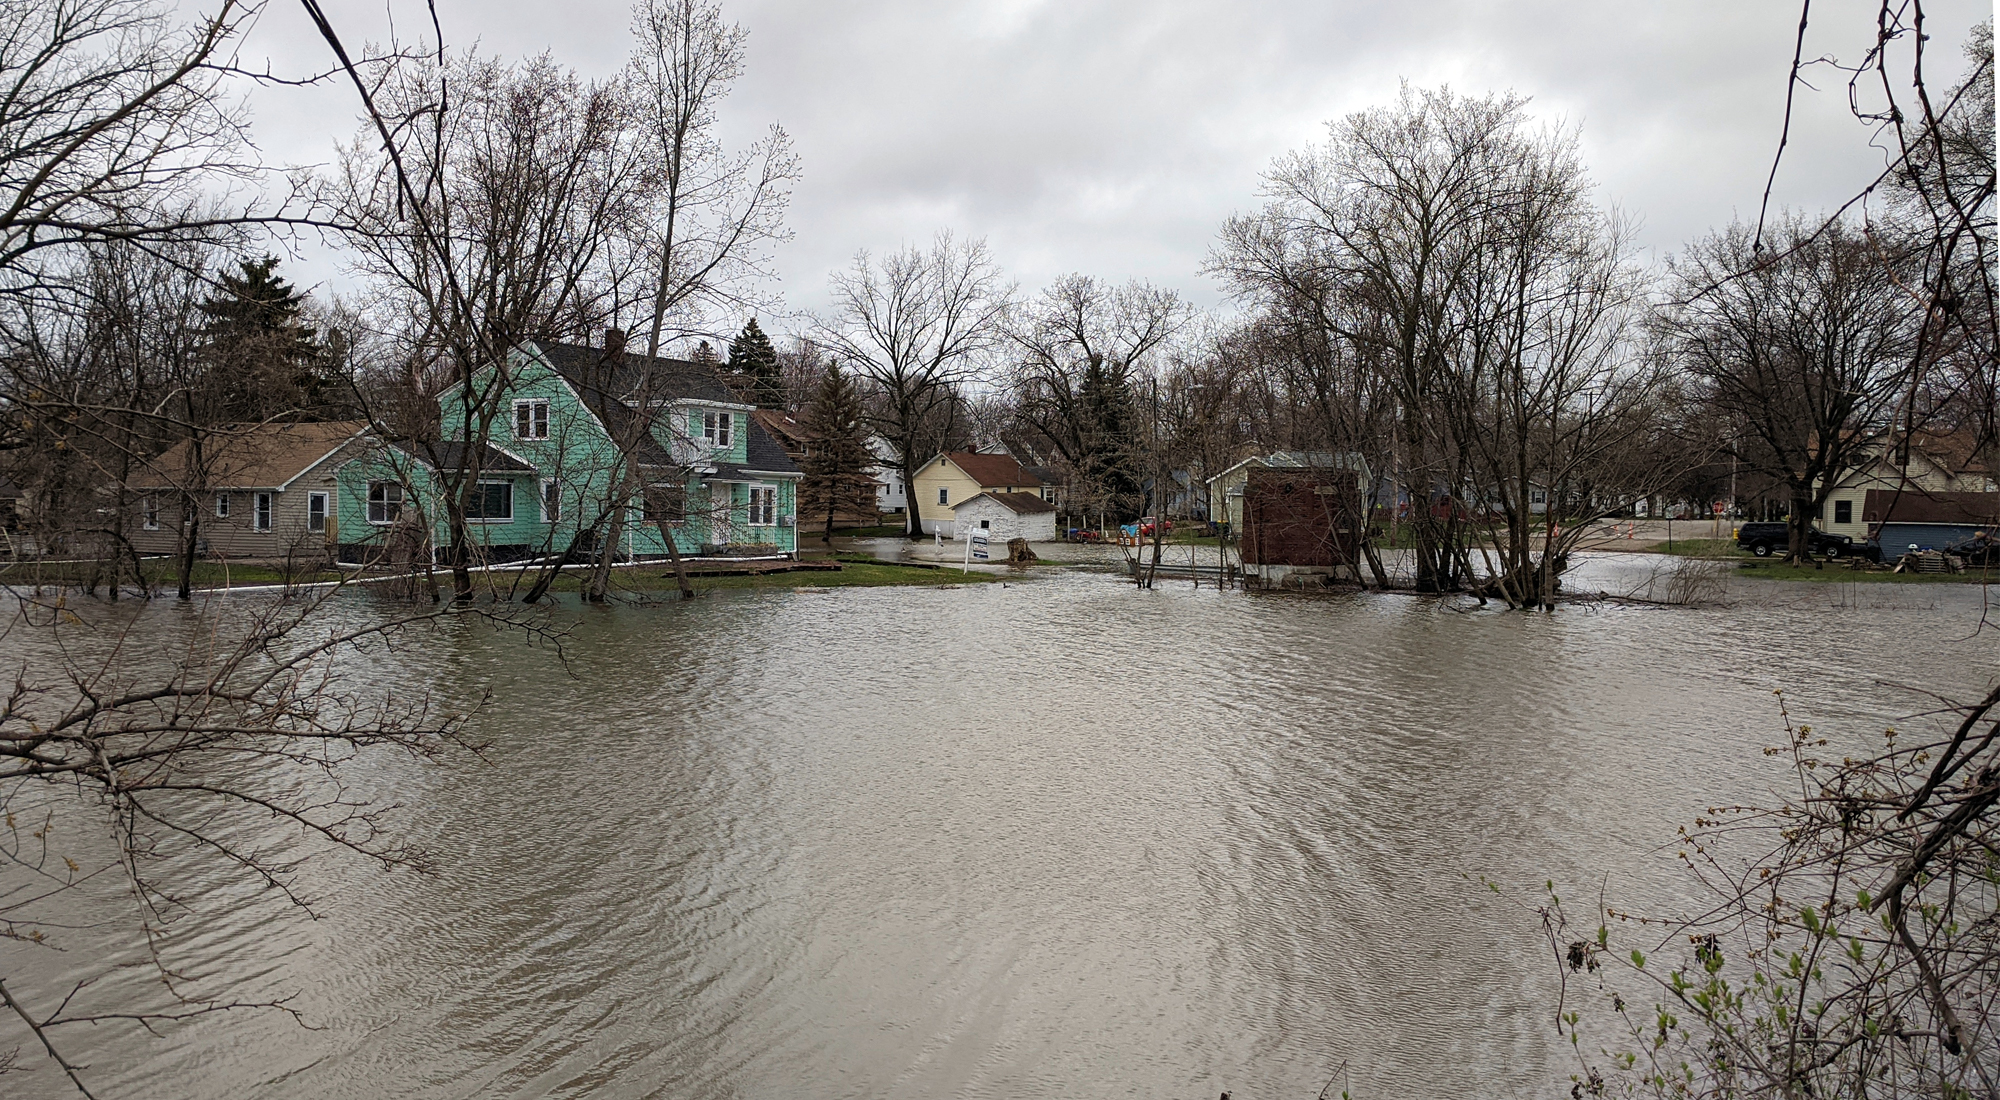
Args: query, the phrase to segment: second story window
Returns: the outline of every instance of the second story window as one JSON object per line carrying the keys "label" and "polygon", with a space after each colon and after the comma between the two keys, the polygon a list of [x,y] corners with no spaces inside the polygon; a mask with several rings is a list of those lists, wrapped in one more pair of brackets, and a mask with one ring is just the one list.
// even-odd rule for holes
{"label": "second story window", "polygon": [[550,428],[549,401],[539,400],[523,400],[514,402],[514,437],[519,440],[544,440],[549,438]]}
{"label": "second story window", "polygon": [[703,441],[712,447],[723,448],[731,446],[731,434],[734,414],[726,411],[703,412]]}

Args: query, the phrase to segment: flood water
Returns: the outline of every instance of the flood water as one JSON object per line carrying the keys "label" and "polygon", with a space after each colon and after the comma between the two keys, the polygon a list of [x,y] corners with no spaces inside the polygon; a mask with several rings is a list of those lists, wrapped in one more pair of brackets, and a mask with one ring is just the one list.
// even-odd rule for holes
{"label": "flood water", "polygon": [[[355,658],[346,675],[495,701],[477,719],[486,757],[440,770],[386,764],[354,776],[357,792],[402,803],[398,824],[432,851],[435,873],[390,872],[330,855],[307,864],[300,883],[321,902],[316,923],[200,864],[183,871],[193,909],[170,942],[178,966],[292,1001],[312,1030],[269,1012],[206,1018],[153,1038],[131,1028],[78,1029],[70,1038],[100,1097],[688,1097],[1314,1097],[1344,1063],[1354,1098],[1567,1096],[1569,1066],[1553,1027],[1549,956],[1532,911],[1542,881],[1646,904],[1673,899],[1672,830],[1717,801],[1756,797],[1784,777],[1759,750],[1782,740],[1776,688],[1797,718],[1860,743],[1928,703],[1895,683],[1967,696],[1991,682],[2000,654],[1977,587],[1733,584],[1729,605],[1688,611],[1608,605],[1529,615],[1395,595],[1252,595],[1170,582],[1146,593],[1106,573],[1069,569],[1004,585],[724,594],[679,605],[566,610],[577,620],[568,667],[514,637],[467,625],[397,658]],[[17,995],[137,954],[114,921],[82,956],[0,947]],[[0,1078],[5,1096],[63,1096],[66,1088],[9,1020],[0,1035],[30,1069]],[[1610,587],[1647,566],[1607,556],[1585,572]]]}

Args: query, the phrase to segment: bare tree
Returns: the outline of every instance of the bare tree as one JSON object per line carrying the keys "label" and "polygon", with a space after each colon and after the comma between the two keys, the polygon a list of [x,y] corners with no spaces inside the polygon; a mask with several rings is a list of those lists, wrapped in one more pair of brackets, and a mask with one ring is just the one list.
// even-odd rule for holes
{"label": "bare tree", "polygon": [[140,248],[272,221],[270,213],[216,208],[206,197],[222,181],[248,179],[260,171],[248,154],[243,117],[228,99],[230,51],[258,4],[219,0],[211,13],[183,21],[169,6],[146,0],[63,0],[14,6],[0,42],[0,169],[0,293],[36,301],[64,293],[62,254],[79,245],[116,241]]}
{"label": "bare tree", "polygon": [[626,76],[648,179],[646,202],[634,242],[646,280],[646,354],[656,356],[681,337],[702,333],[708,317],[734,315],[750,304],[751,280],[766,273],[767,247],[788,238],[783,219],[800,166],[783,129],[774,123],[763,141],[738,154],[727,153],[716,134],[717,108],[741,72],[748,34],[741,26],[724,22],[718,4],[699,0],[641,0],[634,9],[633,30],[638,45]]}
{"label": "bare tree", "polygon": [[[815,340],[872,384],[876,403],[869,422],[897,451],[905,485],[911,484],[915,471],[945,444],[955,421],[960,389],[976,377],[983,356],[999,345],[1013,292],[982,240],[960,243],[948,232],[940,232],[928,249],[910,246],[884,257],[878,265],[865,251],[857,256],[851,270],[832,275],[834,314],[814,319]],[[909,537],[922,536],[914,505],[907,515]]]}
{"label": "bare tree", "polygon": [[426,62],[403,56],[388,64],[364,99],[373,125],[346,151],[334,175],[322,182],[320,201],[344,230],[356,271],[374,281],[385,329],[401,332],[422,393],[450,401],[465,444],[462,460],[428,456],[440,476],[455,600],[471,599],[475,545],[465,514],[510,376],[509,356],[524,339],[567,335],[580,341],[617,311],[630,257],[617,234],[638,218],[645,168],[617,85],[584,83],[543,56],[516,68],[469,55]]}
{"label": "bare tree", "polygon": [[1781,483],[1790,495],[1790,559],[1803,561],[1808,551],[1807,531],[1844,473],[1886,437],[1910,388],[1920,315],[1909,297],[1898,290],[1899,272],[1873,243],[1837,222],[1819,229],[1797,218],[1784,218],[1770,231],[1783,245],[1764,259],[1749,228],[1740,225],[1698,241],[1672,263],[1676,304],[1661,317],[1661,335],[1678,365],[1703,385],[1706,395],[1730,421],[1729,451],[1744,465]]}
{"label": "bare tree", "polygon": [[1658,376],[1630,357],[1624,318],[1639,289],[1616,224],[1592,205],[1573,134],[1533,128],[1519,98],[1472,98],[1406,89],[1396,106],[1359,113],[1332,125],[1329,143],[1284,157],[1266,177],[1267,205],[1260,214],[1231,220],[1210,266],[1263,309],[1267,334],[1293,379],[1288,396],[1317,410],[1324,440],[1381,456],[1410,499],[1417,589],[1442,592],[1467,586],[1477,573],[1468,552],[1483,530],[1490,544],[1488,590],[1524,607],[1546,607],[1581,524],[1558,525],[1556,507],[1531,508],[1536,492],[1590,507],[1568,484],[1583,467],[1634,435],[1634,417]]}
{"label": "bare tree", "polygon": [[1151,371],[1151,357],[1191,324],[1194,314],[1176,292],[1136,280],[1117,288],[1084,275],[1072,273],[1046,289],[1009,325],[1008,334],[1017,359],[1014,378],[1020,420],[1085,478],[1095,478],[1119,462],[1119,454],[1132,448],[1132,439],[1108,437],[1091,406],[1096,389],[1129,387],[1133,378]]}

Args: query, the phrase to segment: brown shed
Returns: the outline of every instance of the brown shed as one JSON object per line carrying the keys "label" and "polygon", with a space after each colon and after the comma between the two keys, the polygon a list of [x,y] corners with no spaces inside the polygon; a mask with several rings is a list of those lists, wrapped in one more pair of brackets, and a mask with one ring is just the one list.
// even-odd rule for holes
{"label": "brown shed", "polygon": [[1312,467],[1250,469],[1243,496],[1243,528],[1240,546],[1246,576],[1259,579],[1267,585],[1280,585],[1294,573],[1359,581],[1360,511],[1361,488],[1357,472],[1351,469]]}

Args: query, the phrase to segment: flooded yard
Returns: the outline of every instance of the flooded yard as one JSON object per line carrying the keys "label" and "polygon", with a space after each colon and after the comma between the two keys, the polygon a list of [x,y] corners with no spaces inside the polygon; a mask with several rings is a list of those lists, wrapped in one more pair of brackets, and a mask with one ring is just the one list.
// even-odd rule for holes
{"label": "flooded yard", "polygon": [[[1754,799],[1784,776],[1759,750],[1782,739],[1778,689],[1795,716],[1859,745],[1929,702],[1899,684],[1964,696],[1986,685],[2000,653],[1978,586],[1788,586],[1733,580],[1726,605],[1692,609],[1574,605],[1540,616],[1397,595],[1256,596],[1175,582],[1146,593],[1099,571],[1038,570],[1007,586],[744,592],[667,606],[563,609],[578,620],[569,663],[469,623],[394,661],[357,658],[345,674],[495,701],[477,720],[487,759],[438,770],[387,766],[355,777],[359,791],[403,804],[398,823],[433,852],[435,874],[390,873],[332,856],[307,865],[323,919],[312,923],[211,868],[187,881],[193,911],[170,942],[177,965],[292,1001],[311,1031],[273,1013],[213,1016],[154,1037],[105,1027],[75,1037],[107,1095],[156,1097],[1167,1097],[1312,1098],[1343,1064],[1357,1099],[1567,1094],[1546,946],[1529,911],[1543,880],[1646,904],[1673,900],[1672,830],[1717,800]],[[1655,567],[1638,554],[1591,558],[1577,583],[1613,589]],[[23,982],[87,974],[98,954],[20,956]],[[139,957],[117,924],[77,933],[113,959]],[[59,1077],[36,1068],[8,1095],[61,1095]],[[165,605],[139,613],[139,629],[172,633]]]}

